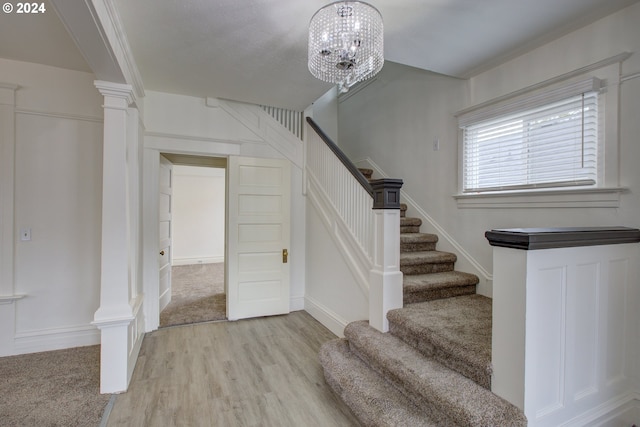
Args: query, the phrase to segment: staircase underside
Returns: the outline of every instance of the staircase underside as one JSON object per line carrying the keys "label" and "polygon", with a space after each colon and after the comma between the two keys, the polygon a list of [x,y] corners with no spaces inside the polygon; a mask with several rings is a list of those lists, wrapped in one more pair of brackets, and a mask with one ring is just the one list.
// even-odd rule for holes
{"label": "staircase underside", "polygon": [[475,288],[479,280],[475,275],[454,271],[455,254],[436,251],[437,235],[420,233],[421,219],[406,217],[406,204],[401,209],[400,239],[401,253],[400,268],[404,276],[404,307],[387,313],[390,329],[388,333],[382,333],[370,327],[366,321],[353,322],[344,329],[345,339],[337,339],[324,344],[319,354],[327,382],[365,426],[526,426],[526,419],[522,411],[490,391],[491,371],[491,299],[475,294]]}

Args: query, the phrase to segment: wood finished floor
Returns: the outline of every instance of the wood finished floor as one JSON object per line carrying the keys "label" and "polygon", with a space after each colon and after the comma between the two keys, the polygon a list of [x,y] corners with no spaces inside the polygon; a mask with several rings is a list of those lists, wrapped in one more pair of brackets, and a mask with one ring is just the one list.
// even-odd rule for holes
{"label": "wood finished floor", "polygon": [[157,330],[145,337],[128,392],[117,396],[106,426],[279,426],[311,427],[316,426],[359,426],[358,422],[343,403],[337,399],[325,382],[318,358],[318,350],[322,343],[335,337],[332,333],[303,310],[283,316],[192,325]]}

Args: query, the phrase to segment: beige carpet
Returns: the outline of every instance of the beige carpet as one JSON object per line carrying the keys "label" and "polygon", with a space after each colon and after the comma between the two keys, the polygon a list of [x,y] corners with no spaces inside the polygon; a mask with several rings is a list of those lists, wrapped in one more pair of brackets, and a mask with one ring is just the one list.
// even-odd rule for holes
{"label": "beige carpet", "polygon": [[226,319],[226,296],[224,292],[224,263],[217,263],[213,264],[204,264],[177,266],[172,267],[172,300],[160,314],[160,327],[164,327]]}
{"label": "beige carpet", "polygon": [[100,346],[90,346],[0,358],[0,426],[36,426],[40,427],[67,426],[86,426],[95,427],[99,425],[110,395],[100,395],[99,388],[100,366]]}

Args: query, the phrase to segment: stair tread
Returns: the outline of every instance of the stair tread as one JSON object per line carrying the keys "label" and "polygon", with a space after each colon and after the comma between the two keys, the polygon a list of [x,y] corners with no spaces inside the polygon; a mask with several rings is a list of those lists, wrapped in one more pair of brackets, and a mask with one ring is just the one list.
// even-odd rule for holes
{"label": "stair tread", "polygon": [[458,425],[490,426],[505,425],[526,425],[524,414],[516,407],[470,379],[445,366],[435,359],[426,356],[399,338],[389,333],[382,333],[369,326],[366,321],[350,323],[345,329],[345,336],[358,356],[381,375],[387,378],[417,404],[427,400],[436,413],[444,414]]}
{"label": "stair tread", "polygon": [[438,236],[434,234],[424,233],[400,233],[400,239],[401,243],[408,243],[425,242],[434,243],[438,242]]}
{"label": "stair tread", "polygon": [[401,217],[400,220],[400,225],[403,226],[419,226],[422,224],[422,220],[420,218],[408,217]]}
{"label": "stair tread", "polygon": [[366,426],[382,426],[397,425],[434,427],[443,424],[436,420],[432,420],[426,410],[418,407],[394,387],[373,371],[359,358],[352,353],[346,340],[342,339],[337,339],[324,343],[320,350],[320,358],[327,381],[332,388],[351,409],[356,417]]}
{"label": "stair tread", "polygon": [[457,261],[457,256],[452,253],[433,250],[434,251],[427,251],[405,252],[400,253],[400,265],[403,266],[420,264],[431,263],[451,263]]}
{"label": "stair tread", "polygon": [[387,315],[391,332],[414,346],[424,354],[433,355],[450,367],[456,369],[485,387],[490,388],[491,362],[491,340],[492,308],[491,299],[475,294],[410,304],[403,308],[389,311]]}
{"label": "stair tread", "polygon": [[436,289],[439,288],[445,288],[457,286],[463,286],[476,285],[479,281],[478,277],[472,274],[456,271],[447,271],[449,272],[444,272],[405,276],[403,280],[403,285],[405,290],[416,290],[426,288]]}
{"label": "stair tread", "polygon": [[372,170],[374,169],[364,168],[358,168],[358,169],[362,175],[366,178],[370,180],[374,171]]}

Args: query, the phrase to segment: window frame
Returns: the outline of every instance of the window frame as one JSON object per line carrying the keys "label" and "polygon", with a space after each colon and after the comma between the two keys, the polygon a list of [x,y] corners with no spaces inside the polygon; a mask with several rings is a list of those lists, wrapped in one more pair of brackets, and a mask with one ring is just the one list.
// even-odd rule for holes
{"label": "window frame", "polygon": [[[619,186],[618,172],[619,168],[619,138],[618,120],[620,72],[619,64],[629,56],[621,54],[584,68],[565,74],[460,111],[455,115],[458,120],[458,191],[453,196],[460,208],[497,208],[522,207],[531,208],[540,207],[547,208],[560,207],[620,207],[620,194],[628,190]],[[472,193],[464,192],[463,171],[464,165],[463,155],[464,149],[462,125],[478,118],[505,115],[517,108],[521,110],[528,105],[534,105],[557,96],[561,98],[575,95],[576,88],[583,90],[595,82],[599,88],[599,106],[598,177],[595,185],[587,187],[552,187],[476,192]]]}

